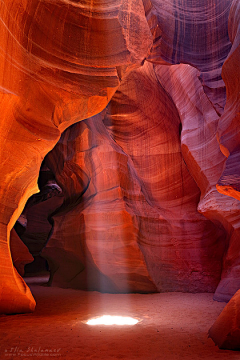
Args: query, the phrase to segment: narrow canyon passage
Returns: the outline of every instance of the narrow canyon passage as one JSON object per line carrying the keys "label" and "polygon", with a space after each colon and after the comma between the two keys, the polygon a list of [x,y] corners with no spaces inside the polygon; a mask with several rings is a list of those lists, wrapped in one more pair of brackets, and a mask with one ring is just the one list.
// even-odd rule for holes
{"label": "narrow canyon passage", "polygon": [[[136,359],[149,360],[239,359],[240,345],[240,39],[240,0],[0,0],[0,245],[0,358],[56,357],[64,359]],[[130,316],[139,321],[134,325],[87,325],[87,320],[101,315]]]}

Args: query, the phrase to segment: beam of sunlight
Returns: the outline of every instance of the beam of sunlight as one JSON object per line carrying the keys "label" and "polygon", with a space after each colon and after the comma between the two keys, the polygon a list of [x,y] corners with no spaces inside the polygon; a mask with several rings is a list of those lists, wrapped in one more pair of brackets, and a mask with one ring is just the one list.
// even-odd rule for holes
{"label": "beam of sunlight", "polygon": [[138,323],[139,321],[136,319],[131,317],[117,316],[108,315],[104,315],[99,317],[91,319],[86,322],[86,324],[91,325],[134,325]]}

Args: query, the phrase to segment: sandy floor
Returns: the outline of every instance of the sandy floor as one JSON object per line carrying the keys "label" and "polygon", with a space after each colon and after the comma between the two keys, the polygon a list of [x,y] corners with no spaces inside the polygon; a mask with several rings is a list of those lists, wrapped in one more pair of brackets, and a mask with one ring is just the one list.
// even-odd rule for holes
{"label": "sandy floor", "polygon": [[[30,285],[37,302],[36,311],[32,314],[0,316],[0,359],[56,358],[73,360],[84,359],[125,359],[132,360],[136,359],[149,360],[192,360],[199,359],[240,360],[240,352],[219,350],[207,336],[207,332],[226,304],[212,301],[212,294],[190,294],[176,293],[154,294],[130,294],[126,295],[104,294],[66,289],[51,288],[34,284]],[[85,320],[103,314],[132,316],[142,320],[135,326],[91,326],[84,324]]]}

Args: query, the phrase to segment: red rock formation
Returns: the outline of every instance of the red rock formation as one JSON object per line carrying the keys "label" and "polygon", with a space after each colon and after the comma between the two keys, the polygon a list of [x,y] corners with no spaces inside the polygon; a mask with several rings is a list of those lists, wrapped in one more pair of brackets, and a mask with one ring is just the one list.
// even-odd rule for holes
{"label": "red rock formation", "polygon": [[80,123],[67,130],[55,148],[48,156],[46,160],[55,172],[56,178],[63,189],[65,194],[65,203],[58,209],[53,217],[54,223],[54,231],[42,255],[48,260],[53,278],[53,283],[65,287],[85,288],[103,291],[119,292],[138,291],[148,292],[155,290],[148,273],[143,255],[138,245],[137,232],[137,226],[133,209],[130,214],[128,210],[133,200],[144,199],[139,182],[129,165],[129,157],[113,141],[109,136],[102,122],[102,116],[96,116],[91,119]]}
{"label": "red rock formation", "polygon": [[213,325],[209,331],[209,337],[212,338],[215,343],[219,348],[223,349],[236,350],[240,350],[240,289],[232,298],[226,306]]}
{"label": "red rock formation", "polygon": [[[223,66],[222,74],[227,90],[227,100],[224,112],[219,121],[218,134],[221,149],[223,153],[227,158],[226,164],[222,174],[217,184],[217,190],[221,193],[232,197],[232,203],[236,202],[233,198],[240,200],[239,191],[239,158],[240,154],[239,149],[240,140],[239,125],[240,97],[239,93],[240,89],[240,67],[239,63],[240,59],[240,6],[239,2],[234,0],[231,9],[229,17],[229,36],[232,43],[232,47],[227,59]],[[230,239],[228,250],[224,261],[224,265],[221,283],[219,285],[219,289],[222,293],[227,288],[231,295],[240,288],[240,265],[239,222],[239,215],[236,216],[234,209],[230,211],[233,216],[233,227],[235,231]]]}
{"label": "red rock formation", "polygon": [[[215,186],[218,181],[217,189],[221,193],[232,196],[239,200],[238,147],[239,141],[238,137],[239,87],[239,2],[231,0],[227,2],[203,1],[189,3],[185,2],[169,2],[153,1],[153,11],[157,17],[161,35],[151,61],[160,62],[159,57],[169,63],[185,62],[199,68],[199,72],[189,66],[180,65],[172,67],[156,66],[156,72],[161,83],[172,98],[178,109],[182,124],[182,152],[188,168],[201,190],[201,198],[197,209],[208,218],[225,228],[227,234],[225,243],[226,251],[223,261],[222,277],[215,294],[215,299],[227,301],[240,288],[239,263],[239,201],[221,195],[216,192]],[[223,62],[228,54],[230,47],[227,31],[227,22],[230,39],[233,44],[231,51],[223,67],[223,76],[227,89],[227,102],[223,115],[219,118],[225,102],[224,85],[220,75]],[[225,160],[220,151],[216,140],[220,137],[220,147],[224,155],[229,155],[225,166]],[[231,6],[230,16],[228,21],[230,6]],[[223,172],[219,182],[218,177]],[[203,22],[202,18],[209,19]]]}
{"label": "red rock formation", "polygon": [[[9,233],[30,195],[37,191],[37,179],[42,159],[55,145],[66,128],[81,120],[88,120],[67,130],[47,160],[64,192],[65,202],[53,215],[54,232],[43,253],[50,263],[53,282],[62,286],[83,287],[108,291],[215,291],[215,299],[227,300],[240,288],[239,241],[239,175],[236,169],[239,156],[239,22],[240,6],[237,0],[166,1],[162,0],[111,0],[102,3],[98,1],[42,0],[2,0],[0,8],[1,23],[0,82],[1,189],[0,194],[1,214],[0,279],[0,313],[25,312],[33,310],[35,303],[28,288],[13,267],[9,244]],[[224,60],[223,73],[223,82],[221,72]],[[147,57],[148,63],[142,64]]]}
{"label": "red rock formation", "polygon": [[10,247],[13,264],[17,270],[20,275],[23,276],[24,274],[24,268],[26,264],[31,263],[34,259],[32,255],[30,253],[27,247],[21,240],[14,229],[12,229],[10,239]]}
{"label": "red rock formation", "polygon": [[225,102],[225,87],[221,77],[221,73],[222,65],[230,50],[231,46],[228,36],[228,17],[232,0],[201,0],[197,1],[175,0],[152,0],[152,6],[151,13],[157,17],[158,29],[155,34],[158,38],[150,60],[158,64],[160,59],[170,64],[178,64],[182,63],[189,64],[197,68],[200,72],[200,78],[204,91],[215,108],[217,112],[222,113]]}
{"label": "red rock formation", "polygon": [[[47,158],[51,165],[58,182],[65,191],[66,203],[54,217],[54,232],[43,253],[55,271],[53,282],[59,285],[81,288],[87,281],[89,288],[107,291],[149,291],[154,289],[149,280],[149,274],[158,291],[214,291],[220,279],[224,232],[197,212],[199,197],[199,191],[184,162],[181,152],[179,132],[180,120],[175,105],[159,83],[152,64],[146,62],[141,69],[132,72],[123,82],[104,113],[67,130],[58,144]],[[74,208],[69,210],[69,204]]]}
{"label": "red rock formation", "polygon": [[107,104],[119,84],[119,77],[123,76],[131,66],[141,63],[148,53],[152,42],[152,37],[145,16],[145,12],[141,1],[109,0],[100,6],[98,1],[78,2],[59,0],[52,2],[45,0],[2,0],[0,10],[1,21],[0,26],[1,49],[0,58],[0,97],[1,119],[0,129],[2,150],[1,155],[1,252],[0,257],[1,279],[0,312],[25,312],[34,309],[35,303],[26,285],[15,272],[12,264],[8,242],[10,231],[21,212],[28,197],[37,191],[37,178],[41,162],[46,153],[54,147],[64,129],[75,122],[100,112]]}
{"label": "red rock formation", "polygon": [[[227,20],[232,1],[218,3],[202,1],[186,7],[186,3],[154,1],[146,4],[147,16],[155,41],[149,60],[162,65],[154,66],[157,79],[171,97],[177,108],[181,123],[181,150],[188,169],[201,191],[201,201],[193,203],[198,211],[216,224],[215,229],[225,234],[217,244],[207,246],[208,238],[203,231],[202,235],[206,242],[206,247],[211,248],[216,259],[228,249],[227,255],[223,258],[224,270],[214,297],[219,300],[229,300],[240,286],[237,265],[233,262],[239,258],[238,252],[231,251],[231,244],[235,244],[239,236],[239,202],[218,193],[215,186],[225,166],[225,158],[219,148],[217,132],[219,116],[222,112],[225,101],[225,88],[221,76],[221,66],[226,57],[231,46],[227,35]],[[173,180],[166,177],[156,182],[159,185],[153,185],[157,177],[158,169],[163,168],[160,160],[156,161],[155,173],[150,171],[148,163],[154,158],[157,147],[154,143],[154,135],[159,140],[160,134],[155,130],[154,134],[142,125],[138,112],[135,116],[139,126],[129,124],[132,115],[139,106],[147,118],[153,120],[159,111],[151,104],[157,104],[161,108],[159,97],[164,98],[162,91],[155,84],[155,75],[150,77],[146,65],[142,74],[141,69],[128,77],[110,104],[104,122],[112,132],[112,136],[126,154],[130,156],[134,168],[145,188],[148,200],[155,206],[165,208],[172,207],[168,192],[168,204],[164,204],[162,196],[166,196],[165,180],[169,187]],[[182,290],[205,289],[190,279],[186,279],[187,270],[181,269],[176,256],[169,257],[167,253],[161,256],[151,250],[151,244],[144,240],[145,248],[141,244],[141,237],[145,226],[142,220],[137,240],[144,254],[148,270],[158,290],[178,289]],[[173,211],[169,217],[165,216],[169,225],[169,234],[173,233],[176,220],[180,215],[177,209],[175,215]],[[147,228],[156,245],[160,240],[152,235],[163,232],[161,223],[157,219],[158,231],[154,230],[154,226]],[[209,260],[202,266],[190,264],[188,269],[199,268],[195,271],[202,281],[203,269]],[[85,183],[85,187],[89,186],[91,176],[83,173],[84,163],[80,179]],[[57,246],[57,237],[62,238],[60,228],[57,233],[54,245],[51,241],[45,251],[49,253],[51,247]],[[161,66],[165,63],[187,62],[198,68],[198,70],[189,65]],[[185,238],[191,237],[191,242],[195,242],[190,226],[187,222]],[[171,145],[171,141],[178,143],[178,136],[173,140],[166,140],[169,148],[165,154],[162,142],[160,153],[164,152],[166,157]],[[172,260],[174,270],[178,265],[179,276],[168,270]],[[184,211],[187,216],[191,202],[186,201]],[[142,88],[148,96],[147,100],[141,98]],[[60,269],[62,265],[58,265],[58,283],[61,283]],[[185,243],[179,235],[178,249]],[[144,145],[147,137],[151,138],[151,146]],[[203,34],[201,36],[189,38],[190,33]],[[156,271],[152,267],[153,262],[159,264]],[[108,179],[102,179],[103,184],[107,187]],[[80,280],[75,282],[73,286],[79,286]],[[169,161],[168,173],[171,173],[171,166]],[[173,177],[179,177],[177,169]],[[71,163],[71,174],[75,172]],[[184,248],[181,257],[185,259]],[[133,74],[138,80],[132,81]],[[203,24],[202,18],[209,20]],[[214,49],[209,56],[209,48]],[[208,222],[209,229],[214,225]],[[101,244],[98,251],[105,247]],[[93,134],[90,143],[94,143]],[[139,141],[132,141],[136,136]],[[126,129],[118,131],[124,127],[126,123]],[[91,135],[95,131],[91,127]],[[146,218],[151,219],[152,213]],[[160,248],[165,246],[160,242]],[[57,173],[60,181],[61,174]],[[161,270],[165,266],[167,271]],[[152,99],[150,108],[149,99]],[[172,241],[168,239],[165,244]],[[135,210],[135,215],[140,216]],[[87,243],[87,238],[82,241]],[[177,204],[173,208],[178,209]]]}
{"label": "red rock formation", "polygon": [[[217,132],[219,117],[214,107],[205,94],[201,83],[198,77],[199,72],[189,65],[183,65],[168,66],[156,66],[156,73],[160,82],[172,98],[178,110],[182,124],[181,141],[182,154],[189,170],[201,191],[201,197],[198,206],[198,211],[218,225],[224,227],[226,232],[225,248],[227,251],[228,241],[232,242],[239,237],[239,229],[240,203],[236,200],[221,194],[216,190],[216,184],[224,168],[225,162],[225,158],[220,149],[217,139]],[[223,272],[221,281],[215,294],[215,299],[228,301],[240,286],[239,278],[235,272],[231,280],[227,281]],[[224,267],[228,262],[227,257],[224,257]],[[233,265],[233,262],[228,267],[228,272]]]}
{"label": "red rock formation", "polygon": [[233,1],[229,18],[229,34],[232,45],[231,50],[223,66],[222,73],[223,78],[226,85],[227,93],[227,102],[223,114],[220,118],[218,132],[221,149],[225,156],[228,157],[224,171],[217,185],[218,191],[226,195],[232,196],[239,200],[240,199],[239,190],[239,167],[238,165],[240,137],[239,126],[240,97],[239,93],[240,89],[240,67],[239,63],[240,57],[240,5],[238,1]]}

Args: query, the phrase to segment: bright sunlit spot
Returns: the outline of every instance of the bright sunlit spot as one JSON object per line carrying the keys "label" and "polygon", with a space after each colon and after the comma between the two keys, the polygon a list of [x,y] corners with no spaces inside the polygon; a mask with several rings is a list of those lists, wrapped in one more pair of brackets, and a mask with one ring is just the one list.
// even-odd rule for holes
{"label": "bright sunlit spot", "polygon": [[118,316],[104,315],[99,317],[91,319],[86,322],[86,324],[91,325],[134,325],[138,323],[138,320],[131,317]]}

